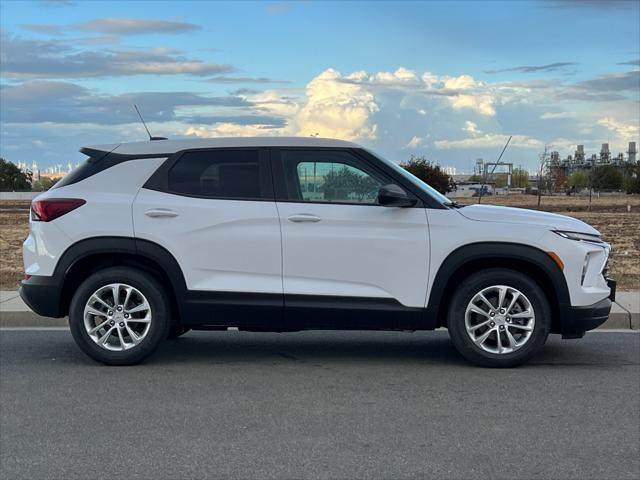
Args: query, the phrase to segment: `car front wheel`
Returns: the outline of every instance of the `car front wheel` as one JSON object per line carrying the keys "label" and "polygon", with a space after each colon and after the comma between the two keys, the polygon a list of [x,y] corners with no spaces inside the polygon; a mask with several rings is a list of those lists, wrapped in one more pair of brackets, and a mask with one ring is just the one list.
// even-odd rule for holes
{"label": "car front wheel", "polygon": [[448,314],[448,327],[452,341],[457,350],[468,360],[481,366],[496,367],[512,367],[524,363],[541,350],[549,333],[551,320],[548,302],[542,289],[529,277],[518,272],[506,269],[490,269],[472,275],[462,282],[453,296]]}

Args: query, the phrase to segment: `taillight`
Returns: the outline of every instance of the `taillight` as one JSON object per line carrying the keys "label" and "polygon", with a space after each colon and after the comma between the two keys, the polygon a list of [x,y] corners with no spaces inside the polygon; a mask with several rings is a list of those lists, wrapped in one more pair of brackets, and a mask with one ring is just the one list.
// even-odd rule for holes
{"label": "taillight", "polygon": [[80,199],[59,198],[57,199],[48,199],[33,201],[31,207],[31,216],[33,221],[39,221],[48,222],[60,217],[85,204],[86,200]]}

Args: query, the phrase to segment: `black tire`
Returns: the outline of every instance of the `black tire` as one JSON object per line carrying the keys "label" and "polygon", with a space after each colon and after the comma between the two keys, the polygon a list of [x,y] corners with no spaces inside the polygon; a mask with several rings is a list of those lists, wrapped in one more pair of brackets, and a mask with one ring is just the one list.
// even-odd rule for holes
{"label": "black tire", "polygon": [[[473,274],[460,283],[450,302],[447,320],[447,325],[452,342],[459,353],[469,361],[478,365],[488,367],[514,367],[524,363],[541,350],[545,343],[549,333],[551,322],[551,311],[545,294],[536,282],[524,274],[508,269],[489,269]],[[474,343],[467,332],[465,325],[465,313],[467,306],[476,294],[484,289],[496,285],[503,285],[517,289],[528,298],[535,313],[535,324],[531,335],[525,344],[513,352],[500,354],[487,352]]]}
{"label": "black tire", "polygon": [[175,339],[183,335],[191,330],[191,328],[183,326],[183,325],[178,322],[173,322],[170,327],[167,339]]}
{"label": "black tire", "polygon": [[[69,321],[71,332],[75,341],[82,351],[95,360],[108,365],[131,365],[139,363],[153,353],[162,341],[167,338],[170,325],[170,306],[167,299],[167,294],[155,278],[143,271],[127,267],[110,267],[93,274],[83,281],[75,293],[71,301],[69,313]],[[90,296],[100,288],[111,283],[121,283],[129,285],[135,288],[146,297],[152,312],[152,320],[149,327],[149,331],[139,344],[126,350],[120,351],[111,351],[101,347],[94,342],[85,329],[83,316],[85,306]]]}

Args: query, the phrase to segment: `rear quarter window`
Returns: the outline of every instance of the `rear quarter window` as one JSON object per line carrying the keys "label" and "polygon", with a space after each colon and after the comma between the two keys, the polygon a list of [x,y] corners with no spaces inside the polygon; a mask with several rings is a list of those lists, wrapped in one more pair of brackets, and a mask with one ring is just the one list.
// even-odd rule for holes
{"label": "rear quarter window", "polygon": [[202,198],[240,200],[274,200],[270,170],[266,150],[239,148],[237,149],[218,149],[185,151],[168,160],[147,182],[144,187],[172,194]]}
{"label": "rear quarter window", "polygon": [[54,185],[52,186],[52,190],[53,189],[73,184],[91,175],[92,163],[92,157],[88,157],[80,163],[77,167],[72,170]]}

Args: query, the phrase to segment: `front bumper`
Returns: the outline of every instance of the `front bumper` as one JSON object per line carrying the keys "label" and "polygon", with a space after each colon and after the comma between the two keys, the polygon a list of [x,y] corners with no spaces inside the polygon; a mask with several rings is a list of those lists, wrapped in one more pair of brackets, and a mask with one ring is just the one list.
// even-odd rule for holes
{"label": "front bumper", "polygon": [[64,316],[61,307],[61,286],[53,277],[37,276],[33,276],[27,280],[22,281],[19,291],[21,298],[27,305],[32,310],[39,315],[47,317],[59,318]]}
{"label": "front bumper", "polygon": [[611,298],[606,298],[592,305],[581,307],[571,307],[567,313],[562,325],[562,338],[569,339],[583,337],[586,331],[593,330],[604,323],[608,319],[612,304]]}

